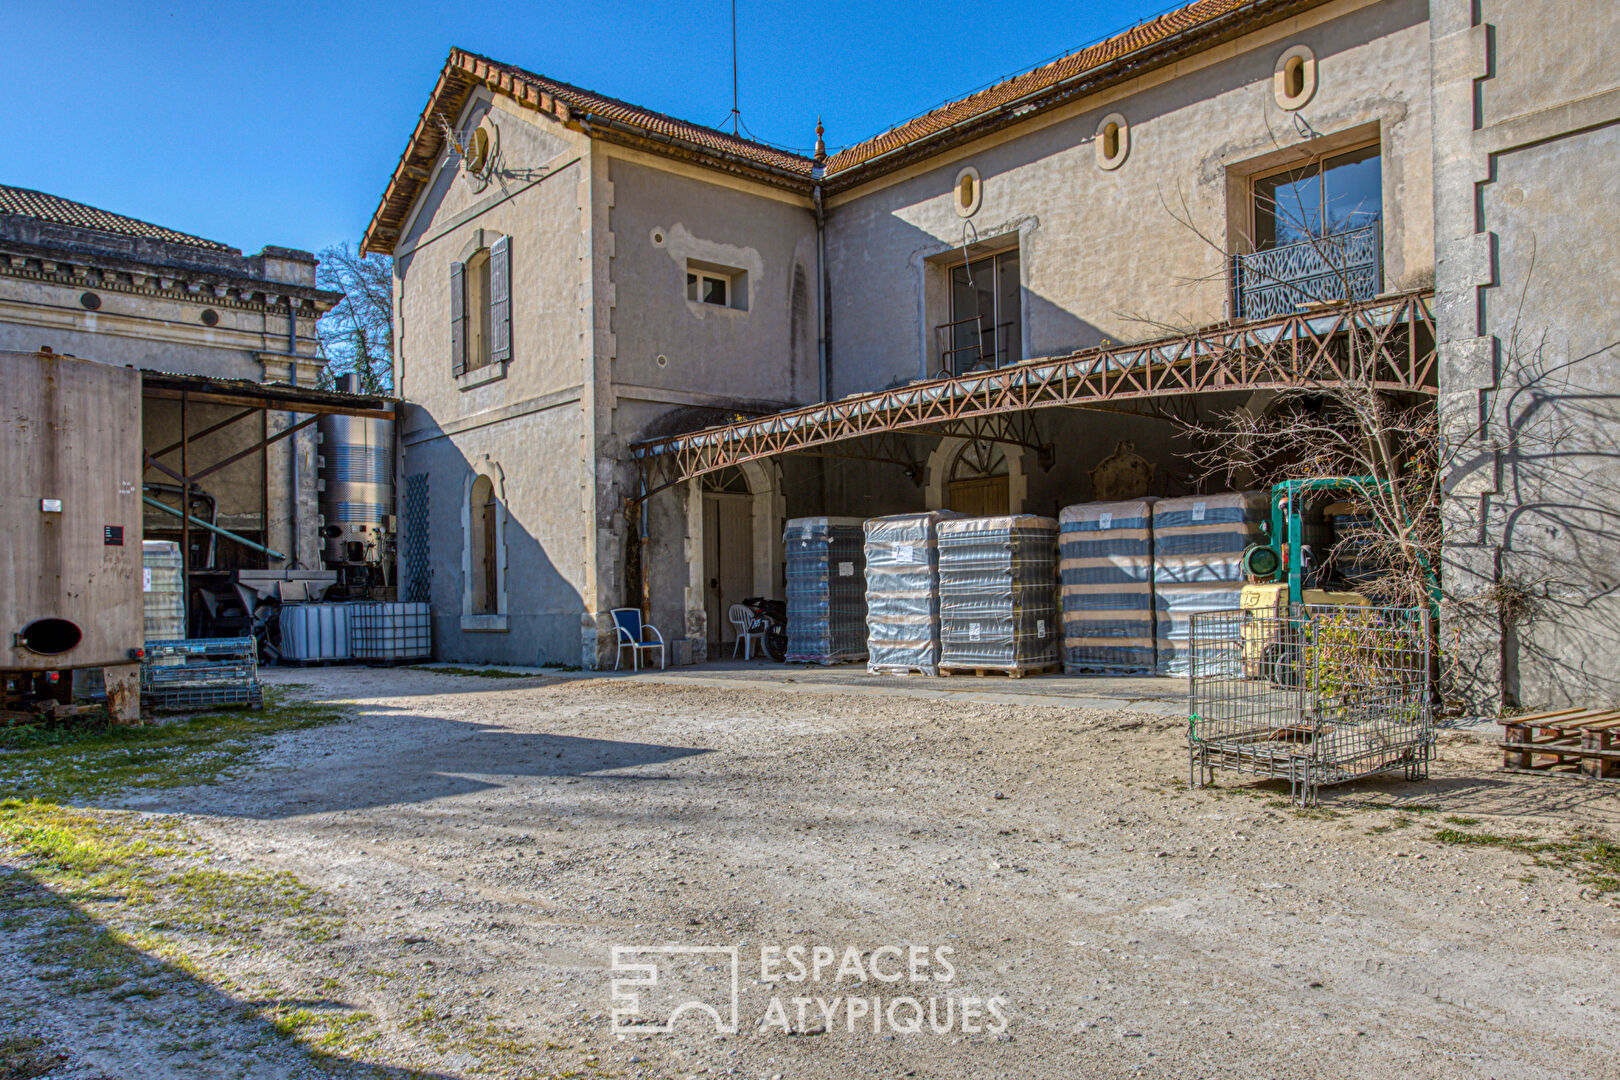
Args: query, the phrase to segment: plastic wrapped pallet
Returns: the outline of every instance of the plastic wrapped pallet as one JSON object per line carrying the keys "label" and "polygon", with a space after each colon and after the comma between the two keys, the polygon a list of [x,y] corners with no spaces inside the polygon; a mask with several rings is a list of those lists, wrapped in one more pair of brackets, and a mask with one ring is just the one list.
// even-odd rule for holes
{"label": "plastic wrapped pallet", "polygon": [[1060,514],[1060,580],[1064,633],[1063,658],[1066,672],[1153,673],[1156,663],[1154,628],[1152,498],[1147,498],[1127,501],[1089,503],[1065,508]]}
{"label": "plastic wrapped pallet", "polygon": [[1057,665],[1059,633],[1056,603],[1056,554],[1059,523],[1054,518],[1025,515],[947,520],[938,523],[941,671],[999,670],[1017,675]]}
{"label": "plastic wrapped pallet", "polygon": [[1262,491],[1170,498],[1156,502],[1152,509],[1154,591],[1158,672],[1162,675],[1188,675],[1191,614],[1239,609],[1243,582],[1242,555],[1247,546],[1262,539],[1264,523],[1269,520],[1269,495]]}
{"label": "plastic wrapped pallet", "polygon": [[1332,543],[1330,558],[1330,570],[1344,583],[1352,587],[1363,586],[1376,579],[1380,571],[1375,544],[1371,536],[1377,526],[1377,520],[1365,507],[1342,501],[1331,504],[1323,511],[1331,525]]}
{"label": "plastic wrapped pallet", "polygon": [[788,520],[784,533],[787,621],[787,662],[830,664],[863,660],[867,656],[863,520],[858,518],[814,517]]}
{"label": "plastic wrapped pallet", "polygon": [[179,543],[147,540],[142,543],[143,571],[143,638],[149,641],[184,639],[187,634],[182,591],[181,557]]}
{"label": "plastic wrapped pallet", "polygon": [[948,510],[872,518],[864,524],[867,619],[868,670],[873,672],[937,674],[939,654],[939,616],[937,523],[961,516]]}

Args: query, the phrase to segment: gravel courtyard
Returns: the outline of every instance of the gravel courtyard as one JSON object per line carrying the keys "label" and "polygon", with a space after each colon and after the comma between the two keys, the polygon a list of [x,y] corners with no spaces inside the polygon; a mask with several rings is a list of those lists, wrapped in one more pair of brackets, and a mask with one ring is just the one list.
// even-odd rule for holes
{"label": "gravel courtyard", "polygon": [[[569,677],[497,678],[426,671],[338,668],[269,673],[299,699],[342,704],[344,721],[284,733],[217,783],[119,794],[98,803],[127,829],[169,828],[175,857],[291,897],[300,915],[152,945],[164,928],[108,886],[66,915],[114,926],[133,951],[120,990],[67,992],[25,945],[31,908],[8,916],[0,1007],[31,1022],[54,1058],[48,1077],[415,1075],[853,1077],[1592,1077],[1620,1075],[1620,901],[1564,843],[1580,829],[1620,832],[1614,788],[1496,772],[1490,732],[1446,734],[1430,782],[1330,788],[1319,810],[1291,809],[1277,787],[1223,778],[1218,789],[1188,790],[1182,719],[1172,707],[1081,708],[910,692],[922,682],[881,679],[882,694],[824,685]],[[711,1017],[689,1011],[669,1034],[613,1033],[613,946],[736,946],[739,994],[736,1032],[718,1035]],[[664,954],[670,979],[710,995],[730,990],[724,953],[703,964]],[[812,968],[821,946],[820,980],[762,977],[797,973],[787,954]],[[272,1016],[277,1039],[244,1034]],[[641,995],[652,1011],[670,983]]]}

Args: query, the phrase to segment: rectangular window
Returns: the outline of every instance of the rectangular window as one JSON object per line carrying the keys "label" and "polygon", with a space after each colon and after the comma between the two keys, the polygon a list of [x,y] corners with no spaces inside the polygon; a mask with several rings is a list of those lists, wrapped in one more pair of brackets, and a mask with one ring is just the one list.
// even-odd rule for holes
{"label": "rectangular window", "polygon": [[1372,299],[1382,288],[1382,196],[1380,147],[1376,143],[1252,179],[1253,251],[1233,253],[1231,264],[1232,311],[1237,318],[1256,319],[1285,315],[1313,305]]}
{"label": "rectangular window", "polygon": [[939,334],[943,374],[954,375],[1004,366],[1022,360],[1021,319],[1021,281],[1018,249],[960,264],[950,270],[951,317],[949,323],[935,329]]}
{"label": "rectangular window", "polygon": [[742,270],[689,260],[687,265],[686,282],[686,297],[688,301],[718,307],[727,307],[742,310],[747,308],[747,273]]}
{"label": "rectangular window", "polygon": [[1347,232],[1376,224],[1381,218],[1381,168],[1380,147],[1373,145],[1254,181],[1255,248],[1262,250]]}

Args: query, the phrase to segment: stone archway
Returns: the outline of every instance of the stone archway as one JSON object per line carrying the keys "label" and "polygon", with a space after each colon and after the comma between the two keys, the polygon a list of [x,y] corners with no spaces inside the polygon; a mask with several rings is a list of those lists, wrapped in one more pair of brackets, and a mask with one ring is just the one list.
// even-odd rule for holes
{"label": "stone archway", "polygon": [[[926,471],[925,505],[928,510],[950,509],[950,486],[955,469],[964,452],[974,440],[963,437],[943,437],[927,458]],[[1007,509],[1000,513],[1022,513],[1027,498],[1028,482],[1024,447],[1015,444],[995,443],[995,447],[1005,459],[1007,487]]]}

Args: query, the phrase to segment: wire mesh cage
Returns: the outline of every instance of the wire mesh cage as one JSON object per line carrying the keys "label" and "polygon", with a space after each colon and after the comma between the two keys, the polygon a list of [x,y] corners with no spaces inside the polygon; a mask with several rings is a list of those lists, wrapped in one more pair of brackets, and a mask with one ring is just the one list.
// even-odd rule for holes
{"label": "wire mesh cage", "polygon": [[239,638],[158,640],[146,642],[140,677],[142,701],[152,708],[188,709],[220,705],[248,705],[256,708],[262,705],[262,689],[257,677],[257,645],[252,637]]}
{"label": "wire mesh cage", "polygon": [[1426,778],[1435,740],[1432,716],[1430,616],[1428,610],[1350,606],[1294,605],[1290,608],[1194,613],[1191,624],[1188,744],[1191,779],[1195,787],[1211,782],[1216,768],[1289,781],[1291,794],[1303,806],[1316,802],[1319,787],[1382,773],[1399,773],[1409,780]]}

